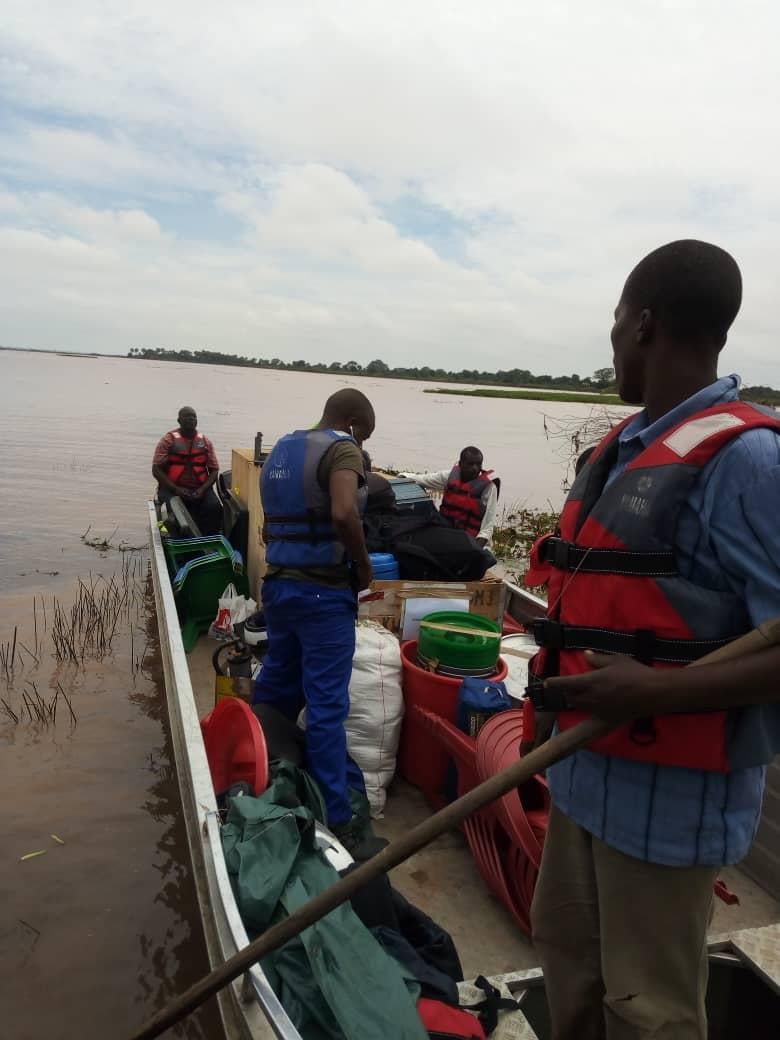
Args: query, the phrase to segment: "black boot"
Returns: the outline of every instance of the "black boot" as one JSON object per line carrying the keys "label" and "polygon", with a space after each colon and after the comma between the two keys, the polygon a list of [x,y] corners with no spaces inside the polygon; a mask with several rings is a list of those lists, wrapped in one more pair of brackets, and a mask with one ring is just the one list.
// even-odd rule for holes
{"label": "black boot", "polygon": [[372,858],[388,845],[387,840],[375,836],[369,827],[360,821],[357,817],[353,816],[350,820],[340,824],[333,825],[329,828],[333,834],[356,861],[365,861]]}

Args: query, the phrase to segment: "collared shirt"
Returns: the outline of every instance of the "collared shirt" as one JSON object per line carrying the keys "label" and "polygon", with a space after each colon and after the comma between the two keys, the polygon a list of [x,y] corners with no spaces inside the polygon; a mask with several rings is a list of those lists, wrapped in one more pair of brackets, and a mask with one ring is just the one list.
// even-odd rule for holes
{"label": "collared shirt", "polygon": [[[480,530],[476,537],[485,539],[490,545],[495,524],[496,518],[498,492],[495,484],[491,481],[481,495],[481,500],[484,507]],[[400,476],[413,480],[425,488],[437,492],[444,492],[448,484],[452,469],[442,471],[428,472],[419,474],[411,473],[402,473]]]}
{"label": "collared shirt", "polygon": [[[725,774],[649,764],[581,751],[547,770],[552,800],[568,817],[601,840],[627,854],[646,861],[676,866],[733,864],[745,857],[753,840],[760,813],[766,771],[757,752],[768,729],[780,732],[780,704],[742,711],[733,750],[746,766]],[[770,429],[753,429],[735,438],[706,466],[680,514],[675,544],[680,574],[699,585],[734,592],[743,597],[754,625],[780,615],[780,436]],[[650,425],[644,410],[620,433],[618,457],[607,483],[613,481],[645,448],[679,422],[706,408],[738,399],[740,379],[735,374],[715,381]]]}

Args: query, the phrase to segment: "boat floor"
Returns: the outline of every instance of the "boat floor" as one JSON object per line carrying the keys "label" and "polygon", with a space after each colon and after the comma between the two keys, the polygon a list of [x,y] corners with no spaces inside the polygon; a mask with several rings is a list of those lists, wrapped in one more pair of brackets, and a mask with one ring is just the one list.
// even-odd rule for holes
{"label": "boat floor", "polygon": [[[392,883],[403,895],[434,919],[452,935],[461,957],[465,978],[472,978],[479,974],[494,976],[533,967],[538,963],[531,942],[520,930],[499,901],[490,893],[478,873],[465,841],[460,833],[449,833],[392,871]],[[713,939],[736,931],[780,922],[780,904],[737,868],[725,868],[720,874],[729,889],[739,897],[739,904],[730,906],[717,898],[710,932]],[[431,810],[423,795],[405,781],[396,779],[391,786],[384,819],[375,821],[375,832],[389,839],[396,837],[430,815]],[[211,659],[216,644],[203,636],[188,657],[193,688],[200,717],[211,710],[214,703],[214,674]]]}

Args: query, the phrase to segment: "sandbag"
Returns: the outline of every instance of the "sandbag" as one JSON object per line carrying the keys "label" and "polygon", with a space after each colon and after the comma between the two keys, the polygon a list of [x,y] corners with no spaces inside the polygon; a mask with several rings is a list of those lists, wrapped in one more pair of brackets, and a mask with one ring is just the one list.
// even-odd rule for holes
{"label": "sandbag", "polygon": [[357,625],[355,651],[349,690],[350,696],[350,710],[346,725],[348,751],[363,773],[372,816],[381,818],[386,800],[386,789],[394,775],[404,707],[401,679],[400,645],[396,637],[375,622],[367,621]]}

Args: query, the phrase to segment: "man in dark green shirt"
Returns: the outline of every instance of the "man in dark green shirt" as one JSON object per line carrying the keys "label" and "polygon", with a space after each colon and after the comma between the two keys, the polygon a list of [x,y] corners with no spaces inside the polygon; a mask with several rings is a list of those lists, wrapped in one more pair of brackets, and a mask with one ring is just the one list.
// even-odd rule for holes
{"label": "man in dark green shirt", "polygon": [[360,444],[372,434],[376,420],[369,400],[359,391],[347,387],[328,398],[321,421],[313,429],[296,431],[278,440],[261,471],[261,494],[265,516],[264,531],[268,569],[262,594],[270,645],[255,687],[254,702],[269,703],[292,719],[306,705],[306,740],[308,767],[320,786],[327,806],[329,827],[356,859],[366,859],[382,846],[366,835],[352,815],[349,787],[363,787],[362,776],[348,757],[344,725],[349,709],[349,687],[355,644],[356,590],[369,586],[371,570],[360,517],[365,501],[365,473]]}

